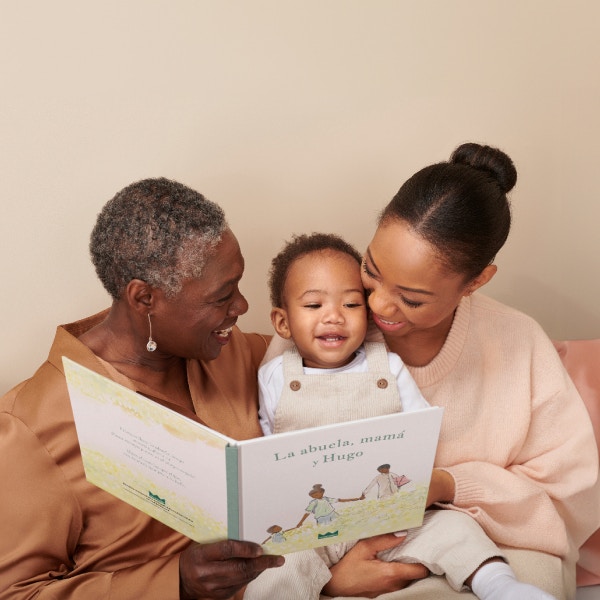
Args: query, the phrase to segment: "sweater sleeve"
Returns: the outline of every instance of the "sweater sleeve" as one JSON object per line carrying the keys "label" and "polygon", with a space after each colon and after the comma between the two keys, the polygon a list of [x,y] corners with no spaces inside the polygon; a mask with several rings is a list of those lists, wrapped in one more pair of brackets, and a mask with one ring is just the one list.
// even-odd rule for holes
{"label": "sweater sleeve", "polygon": [[[536,354],[530,366],[531,383],[531,403],[528,423],[523,423],[523,436],[513,435],[513,443],[502,462],[495,460],[471,460],[445,468],[455,478],[456,491],[453,506],[473,516],[496,543],[538,550],[565,557],[571,547],[578,548],[599,525],[598,456],[590,420],[582,400],[554,352],[544,349]],[[496,428],[499,439],[505,440],[501,423]]]}
{"label": "sweater sleeve", "polygon": [[81,569],[78,564],[78,544],[83,525],[82,513],[65,480],[62,472],[39,442],[37,438],[18,418],[3,412],[0,416],[0,476],[2,483],[0,522],[0,599],[15,600],[35,597],[40,600],[60,598],[66,600],[116,598],[123,600],[136,600],[143,597],[158,600],[179,600],[178,555],[155,558],[112,572],[97,572]]}

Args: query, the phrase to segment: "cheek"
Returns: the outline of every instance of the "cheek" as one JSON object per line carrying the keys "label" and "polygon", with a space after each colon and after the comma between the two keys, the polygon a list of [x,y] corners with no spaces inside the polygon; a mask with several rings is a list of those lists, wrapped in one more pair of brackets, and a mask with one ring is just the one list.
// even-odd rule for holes
{"label": "cheek", "polygon": [[364,311],[355,314],[354,318],[355,328],[359,331],[363,331],[363,334],[366,334],[367,329],[368,325],[368,314],[367,307],[365,307]]}
{"label": "cheek", "polygon": [[445,311],[439,309],[422,310],[405,311],[406,316],[413,324],[425,327],[432,327],[437,325],[445,319],[446,315]]}
{"label": "cheek", "polygon": [[308,325],[305,320],[300,314],[293,311],[288,311],[288,317],[286,321],[287,330],[292,337],[301,337],[303,333],[308,330]]}
{"label": "cheek", "polygon": [[211,331],[219,325],[225,317],[225,311],[218,309],[212,308],[209,310],[204,310],[196,312],[192,315],[190,315],[190,319],[187,326],[192,327],[196,330]]}
{"label": "cheek", "polygon": [[297,315],[293,320],[294,328],[296,334],[301,335],[304,333],[309,334],[312,330],[315,325],[320,321],[316,318],[314,313],[302,313]]}

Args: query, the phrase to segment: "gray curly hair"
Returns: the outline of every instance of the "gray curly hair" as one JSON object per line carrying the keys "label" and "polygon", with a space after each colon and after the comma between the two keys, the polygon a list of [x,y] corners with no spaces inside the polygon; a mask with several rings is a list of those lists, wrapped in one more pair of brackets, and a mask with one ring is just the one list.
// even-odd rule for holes
{"label": "gray curly hair", "polygon": [[212,249],[220,242],[223,233],[228,227],[223,210],[198,192],[180,183],[164,178],[142,180],[127,186],[108,201],[99,214],[91,235],[90,254],[98,276],[103,285],[114,300],[118,299],[131,279],[139,279],[162,290],[170,297],[180,291],[184,279],[200,276]]}

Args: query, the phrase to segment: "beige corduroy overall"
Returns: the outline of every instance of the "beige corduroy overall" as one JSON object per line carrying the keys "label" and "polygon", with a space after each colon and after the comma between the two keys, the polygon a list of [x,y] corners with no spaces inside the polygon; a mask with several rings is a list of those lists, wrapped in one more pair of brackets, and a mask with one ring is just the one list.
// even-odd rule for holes
{"label": "beige corduroy overall", "polygon": [[402,411],[402,405],[395,379],[390,369],[385,346],[381,343],[368,342],[364,344],[368,367],[368,371],[361,373],[347,372],[329,373],[325,370],[317,375],[304,375],[302,360],[295,346],[285,351],[283,357],[284,386],[275,416],[274,433],[288,431],[394,413]]}

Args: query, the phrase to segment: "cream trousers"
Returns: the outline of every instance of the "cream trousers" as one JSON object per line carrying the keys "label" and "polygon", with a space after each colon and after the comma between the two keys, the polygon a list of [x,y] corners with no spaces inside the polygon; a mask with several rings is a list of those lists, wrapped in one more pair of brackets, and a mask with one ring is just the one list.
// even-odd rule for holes
{"label": "cream trousers", "polygon": [[[535,551],[505,548],[501,550],[488,538],[478,524],[470,517],[460,512],[448,510],[427,511],[423,526],[411,530],[402,545],[380,554],[382,561],[419,562],[427,566],[433,575],[415,582],[406,588],[379,596],[379,600],[455,599],[468,600],[476,597],[469,591],[461,591],[464,581],[488,558],[501,556],[511,565],[519,580],[536,586],[555,596],[559,600],[573,600],[575,593],[575,565],[565,563],[558,557]],[[286,564],[280,568],[267,570],[248,586],[244,595],[244,600],[324,600],[329,597],[321,595],[321,590],[330,578],[329,566],[338,562],[354,543],[348,543],[286,555]]]}

